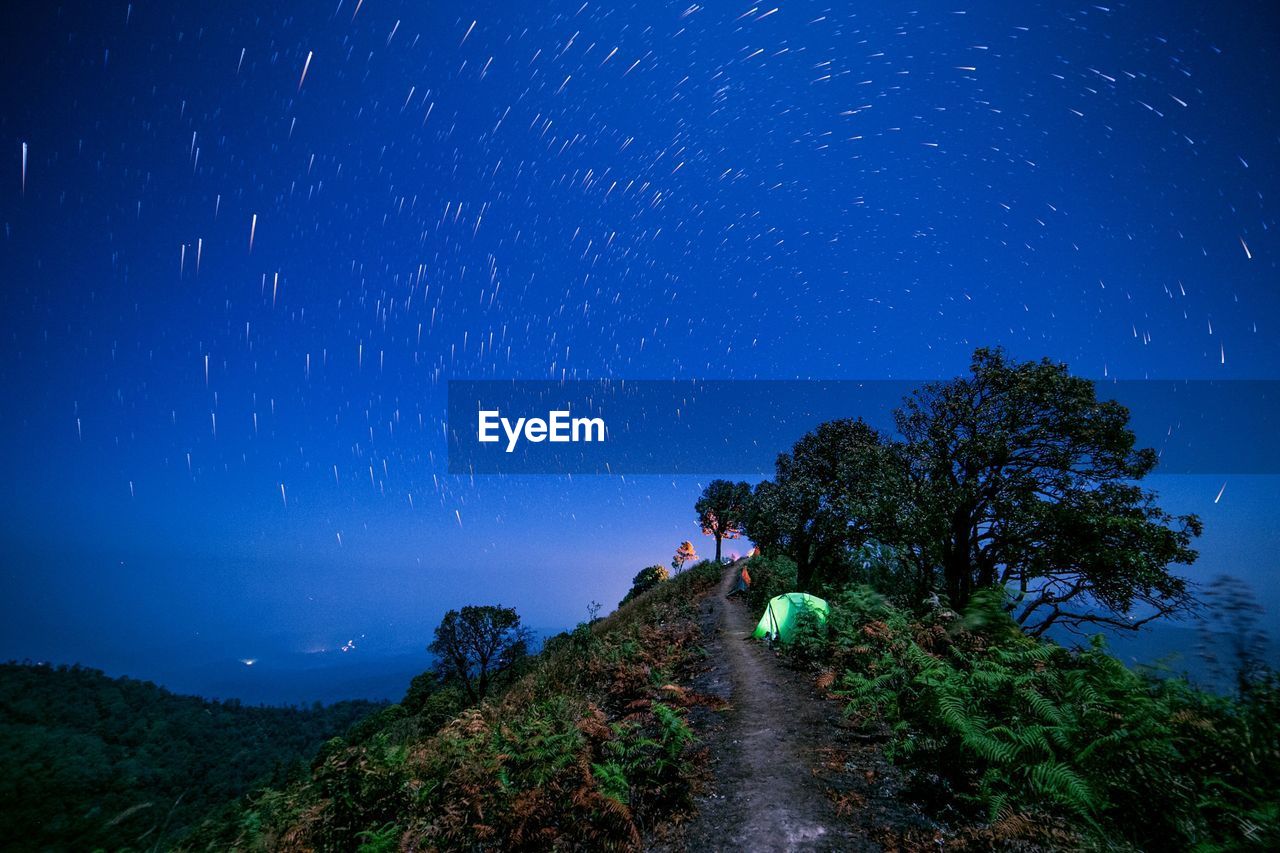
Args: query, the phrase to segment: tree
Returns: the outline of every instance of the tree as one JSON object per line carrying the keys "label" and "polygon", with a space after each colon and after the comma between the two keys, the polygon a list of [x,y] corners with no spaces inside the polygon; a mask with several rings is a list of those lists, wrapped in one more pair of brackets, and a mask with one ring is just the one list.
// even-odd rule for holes
{"label": "tree", "polygon": [[1091,381],[1070,376],[1065,365],[1047,361],[1014,363],[999,350],[978,349],[968,376],[928,385],[914,392],[894,414],[900,439],[888,439],[860,421],[840,420],[822,424],[777,459],[775,479],[757,485],[746,522],[746,534],[766,551],[783,552],[797,563],[797,588],[809,592],[823,576],[850,569],[865,547],[888,560],[881,568],[909,573],[894,583],[899,593],[920,599],[933,590],[945,592],[953,609],[964,609],[977,590],[995,587],[1013,592],[1009,610],[1024,630],[1038,636],[1053,626],[1132,629],[1192,605],[1185,580],[1171,573],[1170,565],[1191,563],[1197,556],[1190,543],[1202,530],[1196,516],[1173,516],[1156,505],[1156,495],[1136,484],[1157,464],[1154,451],[1136,448],[1127,410],[1114,401],[1099,401]]}
{"label": "tree", "polygon": [[668,580],[670,574],[666,567],[659,565],[653,565],[643,569],[635,575],[631,588],[619,605],[625,604],[634,598]]}
{"label": "tree", "polygon": [[789,452],[778,455],[774,480],[757,484],[744,527],[748,536],[765,551],[786,553],[797,565],[797,589],[810,592],[820,576],[847,564],[850,554],[861,547],[877,526],[888,527],[887,521],[877,519],[892,510],[896,464],[892,448],[877,431],[860,420],[844,419],[824,423],[800,439]]}
{"label": "tree", "polygon": [[1099,402],[1093,382],[1070,376],[1064,363],[1011,361],[1000,349],[975,351],[969,376],[928,385],[914,393],[895,414],[908,478],[900,497],[911,505],[911,529],[889,532],[924,562],[938,564],[952,608],[963,609],[978,589],[996,586],[1014,591],[1013,618],[1035,636],[1055,625],[1074,628],[1087,624],[1128,630],[1190,606],[1185,580],[1170,573],[1171,563],[1190,564],[1198,555],[1189,545],[1202,529],[1196,516],[1173,516],[1155,505],[1155,494],[1136,485],[1157,463],[1155,451],[1136,448],[1127,410],[1115,401]]}
{"label": "tree", "polygon": [[680,572],[686,563],[697,560],[698,556],[694,547],[690,541],[684,541],[678,548],[673,557],[671,565],[675,572]]}
{"label": "tree", "polygon": [[442,678],[457,680],[473,703],[484,700],[492,679],[505,672],[526,655],[530,635],[514,609],[500,606],[468,606],[447,613],[435,631],[435,639],[427,648],[437,659]]}
{"label": "tree", "polygon": [[715,537],[715,560],[718,565],[721,561],[721,547],[723,539],[734,539],[743,535],[745,520],[751,498],[751,486],[745,482],[732,482],[725,480],[715,480],[708,484],[694,506],[704,535]]}

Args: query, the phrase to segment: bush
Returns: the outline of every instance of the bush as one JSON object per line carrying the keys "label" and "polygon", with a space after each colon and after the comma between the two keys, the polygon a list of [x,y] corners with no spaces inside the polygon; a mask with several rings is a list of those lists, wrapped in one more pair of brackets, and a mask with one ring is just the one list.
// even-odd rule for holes
{"label": "bush", "polygon": [[1259,688],[1256,707],[1198,692],[1182,681],[1159,682],[1137,675],[1107,653],[1100,638],[1080,653],[1022,635],[989,596],[978,599],[960,620],[913,621],[884,598],[864,587],[848,591],[833,610],[833,654],[843,670],[838,690],[848,699],[848,714],[870,726],[889,725],[893,760],[942,776],[960,799],[978,805],[993,820],[1002,815],[1036,812],[1069,816],[1100,837],[1121,838],[1144,849],[1240,847],[1276,838],[1278,823],[1274,794],[1278,727],[1275,685]]}
{"label": "bush", "polygon": [[762,612],[767,602],[778,595],[796,590],[797,576],[796,563],[786,556],[759,556],[751,559],[747,564],[747,569],[751,577],[751,584],[746,598],[753,612]]}
{"label": "bush", "polygon": [[349,729],[345,737],[345,742],[353,744],[364,742],[378,732],[383,730],[406,717],[406,709],[398,704],[392,704],[358,722]]}
{"label": "bush", "polygon": [[441,682],[439,676],[435,671],[426,671],[414,677],[411,681],[405,695],[399,703],[405,710],[412,714],[420,711],[433,694],[440,690]]}
{"label": "bush", "polygon": [[831,650],[828,625],[813,611],[803,607],[796,615],[791,641],[783,647],[790,658],[802,666],[812,666],[825,662],[830,658]]}
{"label": "bush", "polygon": [[435,732],[448,721],[463,711],[469,704],[466,694],[454,684],[435,691],[423,704],[418,713],[418,717],[426,731]]}
{"label": "bush", "polygon": [[828,589],[824,591],[837,595],[851,583],[866,584],[883,594],[895,605],[909,612],[917,612],[928,592],[928,579],[921,577],[918,570],[905,560],[902,554],[890,546],[872,541],[866,543],[848,558],[849,568],[847,582],[841,584],[834,590]]}
{"label": "bush", "polygon": [[664,566],[656,564],[643,569],[635,575],[631,588],[619,604],[621,606],[647,591],[668,580],[671,572]]}
{"label": "bush", "polygon": [[602,793],[625,805],[635,805],[636,794],[652,797],[668,807],[682,805],[681,791],[687,789],[679,782],[693,772],[685,750],[695,739],[681,712],[664,704],[654,702],[650,708],[654,723],[647,727],[628,722],[613,724],[613,738],[604,744],[605,762],[591,765]]}
{"label": "bush", "polygon": [[702,589],[719,583],[725,569],[722,564],[718,564],[713,560],[703,560],[684,573],[689,576],[688,584],[695,589]]}

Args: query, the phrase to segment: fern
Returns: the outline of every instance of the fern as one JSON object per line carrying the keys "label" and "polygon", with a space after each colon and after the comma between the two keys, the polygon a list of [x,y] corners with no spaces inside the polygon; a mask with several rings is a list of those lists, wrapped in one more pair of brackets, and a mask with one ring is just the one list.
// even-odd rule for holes
{"label": "fern", "polygon": [[630,784],[622,767],[616,761],[609,761],[604,763],[594,763],[590,766],[598,788],[603,795],[621,804],[626,805],[630,804]]}
{"label": "fern", "polygon": [[1066,806],[1083,818],[1091,818],[1096,802],[1095,798],[1089,787],[1077,773],[1065,764],[1050,761],[1034,765],[1029,774],[1032,785],[1042,794],[1049,797]]}
{"label": "fern", "polygon": [[1097,642],[1079,654],[1017,634],[983,601],[981,614],[951,630],[945,643],[871,592],[851,591],[840,599],[850,611],[833,613],[834,643],[844,670],[837,681],[849,713],[871,722],[877,714],[889,725],[892,738],[887,750],[890,759],[945,775],[960,797],[982,808],[989,820],[1040,810],[1070,816],[1106,846],[1120,838],[1137,847],[1219,849],[1280,844],[1280,810],[1274,796],[1274,780],[1280,773],[1280,675],[1259,687],[1253,704],[1207,696],[1178,681],[1154,682],[1132,672]]}
{"label": "fern", "polygon": [[357,853],[394,853],[398,848],[398,840],[401,830],[394,823],[388,823],[375,830],[367,830],[357,833],[360,843],[357,849]]}

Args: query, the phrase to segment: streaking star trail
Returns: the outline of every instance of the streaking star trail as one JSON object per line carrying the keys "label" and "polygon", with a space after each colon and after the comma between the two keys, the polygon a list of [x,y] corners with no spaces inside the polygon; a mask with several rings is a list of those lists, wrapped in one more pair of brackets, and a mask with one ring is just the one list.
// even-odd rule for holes
{"label": "streaking star trail", "polygon": [[[702,486],[687,477],[497,477],[449,475],[445,389],[451,379],[930,379],[962,373],[975,346],[1003,346],[1019,358],[1051,357],[1096,380],[1280,378],[1277,77],[1278,14],[1270,5],[1032,3],[939,7],[904,4],[462,3],[402,2],[154,4],[81,1],[13,10],[4,33],[8,102],[0,117],[4,158],[0,375],[2,655],[115,664],[143,674],[197,646],[230,660],[361,640],[348,659],[390,648],[421,650],[440,614],[486,590],[541,627],[576,623],[587,601],[618,601],[632,576],[692,536],[688,508]],[[1271,570],[1280,535],[1266,510],[1276,498],[1271,479],[1234,476],[1223,500],[1223,472],[1162,482],[1171,506],[1207,519],[1198,571],[1247,573],[1267,607],[1280,606]]]}

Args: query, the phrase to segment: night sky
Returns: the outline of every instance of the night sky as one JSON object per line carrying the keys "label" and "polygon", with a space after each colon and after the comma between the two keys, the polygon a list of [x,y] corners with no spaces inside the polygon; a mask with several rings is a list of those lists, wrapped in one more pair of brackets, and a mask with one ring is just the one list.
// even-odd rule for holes
{"label": "night sky", "polygon": [[[449,379],[752,378],[936,378],[960,373],[975,345],[1003,345],[1020,358],[1054,357],[1093,378],[1280,378],[1279,14],[1272,3],[989,4],[552,2],[103,2],[7,9],[0,146],[0,658],[83,662],[212,693],[191,668],[253,660],[418,658],[443,610],[470,602],[514,604],[534,627],[559,630],[585,617],[591,599],[614,605],[639,567],[665,561],[683,538],[709,550],[692,521],[699,481],[686,477],[459,477],[446,474],[445,385]],[[1192,578],[1235,572],[1279,611],[1280,477],[1154,476],[1168,509],[1203,513],[1207,528]]]}

